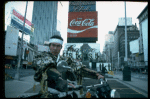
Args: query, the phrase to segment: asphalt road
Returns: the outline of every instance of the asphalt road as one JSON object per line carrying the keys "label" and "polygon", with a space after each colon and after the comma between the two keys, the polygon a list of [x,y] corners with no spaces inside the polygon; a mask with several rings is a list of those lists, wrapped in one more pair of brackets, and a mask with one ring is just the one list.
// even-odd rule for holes
{"label": "asphalt road", "polygon": [[[131,88],[130,88],[127,86],[121,83],[114,79],[115,80],[111,79],[113,80],[107,80],[107,82],[109,85],[111,89],[116,89],[116,90],[119,94],[121,99],[122,98],[147,98],[144,96],[140,93],[135,90],[134,90]],[[98,84],[98,80],[96,79],[86,79],[82,81],[83,86],[87,86],[91,85]]]}
{"label": "asphalt road", "polygon": [[[147,98],[140,93],[135,90],[134,90],[131,88],[121,83],[114,79],[110,80],[107,80],[107,82],[109,85],[111,89],[116,89],[116,90],[119,94],[120,98]],[[92,85],[99,84],[98,80],[96,79],[89,79],[85,78],[82,82],[83,87],[84,86],[87,86]],[[36,85],[36,89],[34,92],[32,87],[31,89],[30,89],[25,92],[26,93],[38,93],[40,90],[40,85],[38,85],[40,84]],[[86,92],[85,88],[83,88],[83,91]]]}

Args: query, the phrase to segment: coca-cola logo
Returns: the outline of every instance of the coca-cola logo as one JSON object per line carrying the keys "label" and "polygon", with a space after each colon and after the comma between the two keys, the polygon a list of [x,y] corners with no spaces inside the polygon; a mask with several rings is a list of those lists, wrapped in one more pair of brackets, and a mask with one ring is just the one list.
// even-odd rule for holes
{"label": "coca-cola logo", "polygon": [[86,19],[82,21],[76,21],[76,19],[74,19],[70,22],[70,26],[94,26],[94,20],[96,19]]}

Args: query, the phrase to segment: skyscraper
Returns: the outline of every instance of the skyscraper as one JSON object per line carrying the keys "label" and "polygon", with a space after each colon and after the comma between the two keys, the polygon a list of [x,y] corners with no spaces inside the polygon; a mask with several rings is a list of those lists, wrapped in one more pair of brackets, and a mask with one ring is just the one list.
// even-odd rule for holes
{"label": "skyscraper", "polygon": [[32,22],[34,25],[34,33],[32,38],[31,36],[31,43],[35,44],[39,44],[43,45],[44,43],[44,41],[49,41],[49,38],[55,34],[61,35],[60,34],[57,30],[57,5],[58,1],[34,1],[33,11]]}
{"label": "skyscraper", "polygon": [[[119,66],[122,67],[120,66],[124,65],[125,50],[125,35],[124,26],[120,26],[118,24],[114,32],[114,43],[113,58],[114,56],[113,60],[114,66],[118,66],[118,51],[119,53]],[[127,26],[127,40],[128,52],[127,50],[128,58],[129,58],[131,54],[129,47],[129,42],[133,40],[135,40],[139,38],[139,31],[136,26],[136,23],[135,25],[129,26]]]}

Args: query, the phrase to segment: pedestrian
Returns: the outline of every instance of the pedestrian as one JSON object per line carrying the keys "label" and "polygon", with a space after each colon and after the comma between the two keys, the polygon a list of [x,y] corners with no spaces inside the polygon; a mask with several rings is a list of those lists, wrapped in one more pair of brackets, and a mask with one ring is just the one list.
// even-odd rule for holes
{"label": "pedestrian", "polygon": [[[50,52],[46,53],[41,53],[43,54],[39,56],[43,57],[39,59],[37,63],[36,61],[34,65],[41,67],[38,69],[37,70],[34,76],[34,78],[35,80],[40,82],[41,83],[45,81],[42,81],[44,77],[42,76],[41,78],[41,74],[44,75],[41,73],[45,73],[45,77],[47,77],[47,82],[48,87],[54,88],[60,91],[67,91],[67,84],[69,84],[71,86],[75,88],[75,86],[73,84],[69,83],[67,83],[67,80],[65,80],[61,77],[61,73],[57,70],[57,65],[58,61],[62,59],[59,55],[60,52],[62,48],[63,42],[63,38],[61,36],[55,35],[51,37],[49,41],[49,46]],[[89,69],[85,68],[83,69],[82,67],[82,72],[88,73],[90,73],[86,75],[92,74],[90,75],[92,76],[99,79],[104,77],[98,73]],[[43,60],[47,60],[45,61],[43,63]]]}

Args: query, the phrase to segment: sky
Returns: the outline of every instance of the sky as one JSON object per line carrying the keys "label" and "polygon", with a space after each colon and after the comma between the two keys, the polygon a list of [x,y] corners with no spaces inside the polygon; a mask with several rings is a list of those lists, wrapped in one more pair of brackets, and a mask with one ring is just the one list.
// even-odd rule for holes
{"label": "sky", "polygon": [[[101,44],[100,45],[100,52],[104,51],[103,50],[104,45],[105,41],[105,35],[108,34],[109,31],[113,31],[115,30],[117,25],[118,25],[118,19],[121,17],[125,17],[125,9],[124,2],[122,1],[112,1],[114,2],[108,1],[96,1],[96,11],[98,11],[98,39],[97,43]],[[59,1],[58,6],[58,11],[57,15],[58,23],[57,21],[58,26],[57,28],[60,32],[64,40],[64,44],[67,43],[67,34],[68,20],[68,16],[69,2],[67,1],[61,1],[61,4]],[[126,2],[126,16],[128,17],[132,17],[132,24],[135,24],[136,22],[138,29],[139,27],[139,21],[137,18],[140,13],[141,13],[148,3],[149,2]],[[7,27],[10,23],[11,13],[11,9],[14,8],[18,11],[24,16],[25,12],[26,2],[24,1],[9,1],[5,6],[5,31]],[[28,20],[32,22],[32,21],[33,1],[29,1],[28,4],[27,12],[26,17]],[[29,35],[27,35],[23,37],[29,41],[30,39]],[[63,46],[62,50],[64,48]]]}

